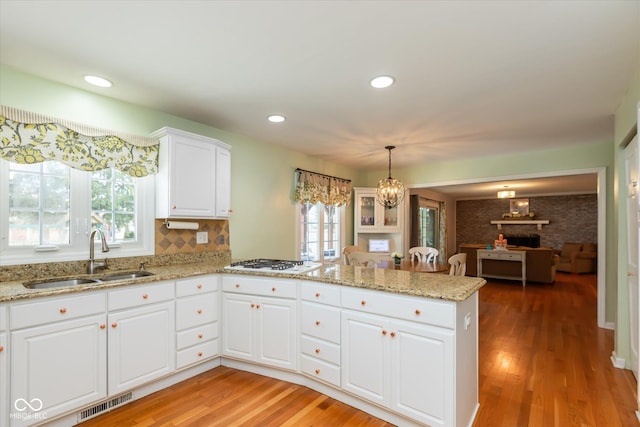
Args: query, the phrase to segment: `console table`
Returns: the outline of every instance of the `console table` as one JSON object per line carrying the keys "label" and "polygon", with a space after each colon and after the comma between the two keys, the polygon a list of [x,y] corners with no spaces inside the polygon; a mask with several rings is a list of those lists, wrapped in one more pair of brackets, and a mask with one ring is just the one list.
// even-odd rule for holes
{"label": "console table", "polygon": [[[488,277],[501,279],[522,280],[523,288],[526,284],[526,251],[491,250],[481,249],[477,249],[477,277]],[[521,276],[516,276],[492,274],[483,273],[482,268],[483,260],[493,260],[503,262],[521,262]]]}

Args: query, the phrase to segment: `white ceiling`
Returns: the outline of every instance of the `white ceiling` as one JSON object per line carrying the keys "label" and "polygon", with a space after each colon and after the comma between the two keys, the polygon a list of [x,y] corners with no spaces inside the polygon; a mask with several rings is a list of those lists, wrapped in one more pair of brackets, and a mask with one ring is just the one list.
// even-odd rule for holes
{"label": "white ceiling", "polygon": [[[640,1],[126,1],[58,1],[0,0],[0,61],[9,66],[62,83],[190,119],[349,166],[371,170],[386,168],[387,156],[384,145],[394,144],[393,168],[456,159],[613,140],[613,114],[640,68]],[[92,88],[81,79],[87,72],[107,77],[115,83],[111,89]],[[379,91],[368,86],[369,79],[380,74],[390,74],[398,80],[394,86]],[[274,112],[287,116],[286,123],[271,124],[265,118]]]}

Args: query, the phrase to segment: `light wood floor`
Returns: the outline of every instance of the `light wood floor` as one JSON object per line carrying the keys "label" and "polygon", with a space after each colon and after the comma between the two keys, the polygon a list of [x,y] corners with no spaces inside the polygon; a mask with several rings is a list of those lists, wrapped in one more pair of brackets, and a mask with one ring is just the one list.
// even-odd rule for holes
{"label": "light wood floor", "polygon": [[[639,426],[634,412],[636,408],[636,382],[631,372],[613,368],[610,359],[613,348],[613,332],[597,328],[596,320],[596,275],[573,275],[559,273],[554,285],[530,284],[524,289],[516,282],[490,281],[480,292],[479,369],[480,409],[473,427],[492,427]],[[389,424],[307,388],[224,367],[220,367],[86,422],[82,426],[381,426]]]}

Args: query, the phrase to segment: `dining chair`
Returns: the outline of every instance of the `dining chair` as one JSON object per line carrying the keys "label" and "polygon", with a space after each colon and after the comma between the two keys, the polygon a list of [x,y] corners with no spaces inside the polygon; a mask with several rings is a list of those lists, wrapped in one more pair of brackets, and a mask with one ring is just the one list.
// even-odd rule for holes
{"label": "dining chair", "polygon": [[466,263],[467,253],[459,253],[451,256],[448,260],[449,264],[451,265],[449,275],[464,276],[466,272]]}
{"label": "dining chair", "polygon": [[348,265],[368,267],[372,267],[376,266],[377,262],[379,262],[376,257],[369,253],[365,252],[352,252],[347,255]]}
{"label": "dining chair", "polygon": [[414,247],[409,249],[409,253],[411,257],[411,260],[415,259],[419,262],[435,262],[439,254],[438,250],[432,247]]}
{"label": "dining chair", "polygon": [[345,246],[342,251],[343,258],[344,264],[349,265],[348,255],[351,253],[360,251],[361,253],[363,249],[357,246]]}

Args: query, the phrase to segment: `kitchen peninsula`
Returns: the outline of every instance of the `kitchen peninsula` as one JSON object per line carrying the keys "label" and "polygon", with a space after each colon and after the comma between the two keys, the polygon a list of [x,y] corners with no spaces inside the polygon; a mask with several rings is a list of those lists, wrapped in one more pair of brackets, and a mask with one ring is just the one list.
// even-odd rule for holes
{"label": "kitchen peninsula", "polygon": [[[485,283],[484,279],[340,265],[324,266],[307,274],[293,274],[229,272],[221,268],[229,259],[201,259],[197,262],[163,265],[148,264],[147,270],[154,275],[137,279],[37,290],[25,288],[22,283],[36,278],[23,275],[19,281],[0,281],[0,334],[6,342],[0,357],[1,398],[11,413],[15,399],[41,399],[49,425],[69,425],[80,421],[84,412],[125,396],[133,400],[212,368],[223,365],[301,384],[398,425],[470,426],[478,408],[477,321],[478,291]],[[76,347],[63,356],[79,362],[68,367],[68,384],[62,387],[42,379],[26,384],[29,373],[43,368],[65,370],[69,364],[56,365],[55,359],[32,356],[21,359],[25,346],[40,344],[31,339],[52,329],[50,345],[54,345],[59,330],[74,331],[79,325],[95,339],[79,343],[83,359],[94,357],[97,363],[85,369],[102,369],[95,384],[72,381],[87,364],[78,359]],[[145,369],[157,365],[156,376],[146,372],[134,378],[110,378],[116,372],[126,372],[123,366],[130,362],[134,367],[139,360],[113,360],[112,346],[121,345],[120,355],[129,353],[124,345],[136,345],[134,337],[146,336],[138,329],[127,330],[137,319],[154,315],[168,339],[146,344],[155,352],[145,357]],[[32,425],[43,420],[27,416],[0,419],[2,425]],[[11,373],[9,385],[4,380]],[[68,393],[78,393],[71,400]]]}

